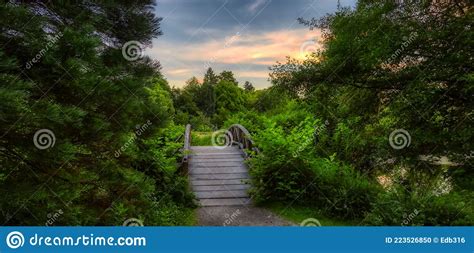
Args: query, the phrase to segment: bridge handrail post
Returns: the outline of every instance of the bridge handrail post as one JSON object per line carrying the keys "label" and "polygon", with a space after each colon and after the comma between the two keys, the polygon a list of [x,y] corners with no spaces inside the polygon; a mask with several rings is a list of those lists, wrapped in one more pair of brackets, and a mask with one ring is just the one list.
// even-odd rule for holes
{"label": "bridge handrail post", "polygon": [[[231,135],[231,136],[233,143],[238,145],[240,149],[245,150],[245,149],[254,151],[254,152],[258,153],[259,151],[257,147],[255,147],[255,145],[248,130],[243,126],[239,124],[234,124],[229,127],[228,131]],[[244,150],[244,152],[248,157],[249,155]]]}
{"label": "bridge handrail post", "polygon": [[184,139],[184,143],[182,153],[183,151],[183,156],[181,164],[183,168],[185,168],[187,171],[188,166],[190,150],[191,146],[191,125],[189,124],[187,124],[185,128]]}

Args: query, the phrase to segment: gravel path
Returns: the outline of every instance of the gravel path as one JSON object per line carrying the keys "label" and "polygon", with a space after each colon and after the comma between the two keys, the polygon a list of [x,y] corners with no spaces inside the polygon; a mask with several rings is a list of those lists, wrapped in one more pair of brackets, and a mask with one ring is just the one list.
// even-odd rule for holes
{"label": "gravel path", "polygon": [[200,207],[197,211],[198,225],[201,226],[293,226],[294,224],[263,208],[251,206],[214,206],[212,207]]}

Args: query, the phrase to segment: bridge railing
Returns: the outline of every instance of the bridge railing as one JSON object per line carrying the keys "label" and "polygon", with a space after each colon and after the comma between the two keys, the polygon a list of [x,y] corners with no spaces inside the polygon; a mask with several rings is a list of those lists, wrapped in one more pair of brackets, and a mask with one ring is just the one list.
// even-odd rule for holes
{"label": "bridge railing", "polygon": [[258,153],[259,151],[257,147],[255,145],[248,130],[243,126],[239,124],[234,124],[229,127],[228,132],[231,136],[232,144],[240,146],[238,147],[243,150],[246,155],[249,156],[249,154],[244,150],[250,150],[256,152],[254,153]]}
{"label": "bridge railing", "polygon": [[[251,138],[249,131],[243,126],[239,124],[234,124],[229,127],[227,134],[229,134],[232,141],[231,145],[237,145],[244,152],[247,157],[251,155],[245,151],[250,150],[256,153],[260,153],[258,149]],[[187,123],[184,134],[178,139],[184,138],[184,142],[182,150],[180,149],[183,155],[181,162],[180,167],[187,171],[190,156],[191,148],[191,125]]]}
{"label": "bridge railing", "polygon": [[183,155],[183,157],[181,163],[181,167],[185,169],[189,168],[188,167],[189,158],[191,145],[191,125],[189,124],[187,124],[185,129],[184,138],[184,143],[182,151]]}

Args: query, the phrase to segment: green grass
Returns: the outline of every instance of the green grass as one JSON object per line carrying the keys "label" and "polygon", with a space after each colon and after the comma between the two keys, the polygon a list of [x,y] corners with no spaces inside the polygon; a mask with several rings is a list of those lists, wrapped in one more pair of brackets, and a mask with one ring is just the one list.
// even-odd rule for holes
{"label": "green grass", "polygon": [[263,206],[277,214],[297,224],[302,224],[300,223],[309,218],[313,218],[318,220],[322,226],[355,226],[359,224],[359,221],[351,220],[342,220],[328,217],[319,210],[315,208],[311,207],[299,206],[293,206],[288,207],[281,203],[268,203]]}
{"label": "green grass", "polygon": [[198,223],[196,209],[190,209],[185,212],[187,216],[183,219],[183,224],[180,224],[180,226],[196,226]]}
{"label": "green grass", "polygon": [[192,131],[192,133],[191,144],[194,146],[211,146],[212,144],[212,132],[204,132]]}

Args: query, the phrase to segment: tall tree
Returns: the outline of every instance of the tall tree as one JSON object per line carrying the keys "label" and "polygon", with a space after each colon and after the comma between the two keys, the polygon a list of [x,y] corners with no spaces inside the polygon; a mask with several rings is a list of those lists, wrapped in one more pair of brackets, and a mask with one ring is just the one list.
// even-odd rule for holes
{"label": "tall tree", "polygon": [[201,84],[198,79],[194,76],[193,77],[189,79],[184,83],[186,83],[186,87],[197,86],[199,86]]}
{"label": "tall tree", "polygon": [[236,85],[238,85],[238,83],[234,76],[234,72],[225,70],[221,72],[218,77],[218,82],[222,81],[226,81],[232,83]]}
{"label": "tall tree", "polygon": [[[9,225],[44,225],[50,215],[61,210],[61,217],[54,223],[58,225],[120,225],[128,217],[139,217],[151,224],[160,224],[153,198],[166,183],[162,166],[167,163],[156,155],[152,160],[145,149],[147,140],[168,122],[173,111],[168,85],[159,72],[159,64],[142,55],[143,47],[160,34],[159,19],[153,14],[153,0],[111,2],[89,1],[72,2],[66,1],[37,1],[1,5],[0,60],[0,115],[2,136],[0,140],[0,222]],[[132,151],[143,150],[141,157]]]}
{"label": "tall tree", "polygon": [[214,123],[219,126],[229,117],[233,114],[243,110],[245,106],[246,102],[246,98],[243,90],[232,82],[226,81],[221,81],[215,86],[216,100],[216,111],[214,117]]}
{"label": "tall tree", "polygon": [[245,81],[244,85],[244,89],[247,91],[251,92],[255,90],[255,89],[251,82],[247,81]]}
{"label": "tall tree", "polygon": [[[416,164],[420,155],[440,156],[447,155],[472,172],[472,155],[468,155],[472,147],[472,141],[466,141],[474,138],[472,134],[472,113],[474,106],[472,97],[473,83],[473,43],[474,33],[471,28],[474,18],[472,3],[468,1],[380,1],[364,0],[359,2],[356,9],[343,9],[322,19],[300,20],[303,24],[324,30],[324,50],[314,57],[304,61],[291,60],[286,63],[274,66],[271,77],[275,87],[288,91],[295,97],[311,100],[318,113],[334,121],[344,119],[353,123],[361,119],[366,126],[359,122],[357,135],[364,139],[370,138],[374,141],[365,141],[346,159],[350,162],[355,153],[363,160],[359,167],[371,168],[376,164],[374,156],[396,157]],[[411,146],[402,150],[395,150],[385,143],[376,146],[377,140],[385,140],[391,131],[398,128],[406,129],[411,137]],[[379,151],[384,154],[373,154],[373,150]]]}
{"label": "tall tree", "polygon": [[218,79],[217,75],[216,75],[211,67],[209,67],[206,71],[206,72],[203,79],[203,84],[216,85],[218,81]]}

